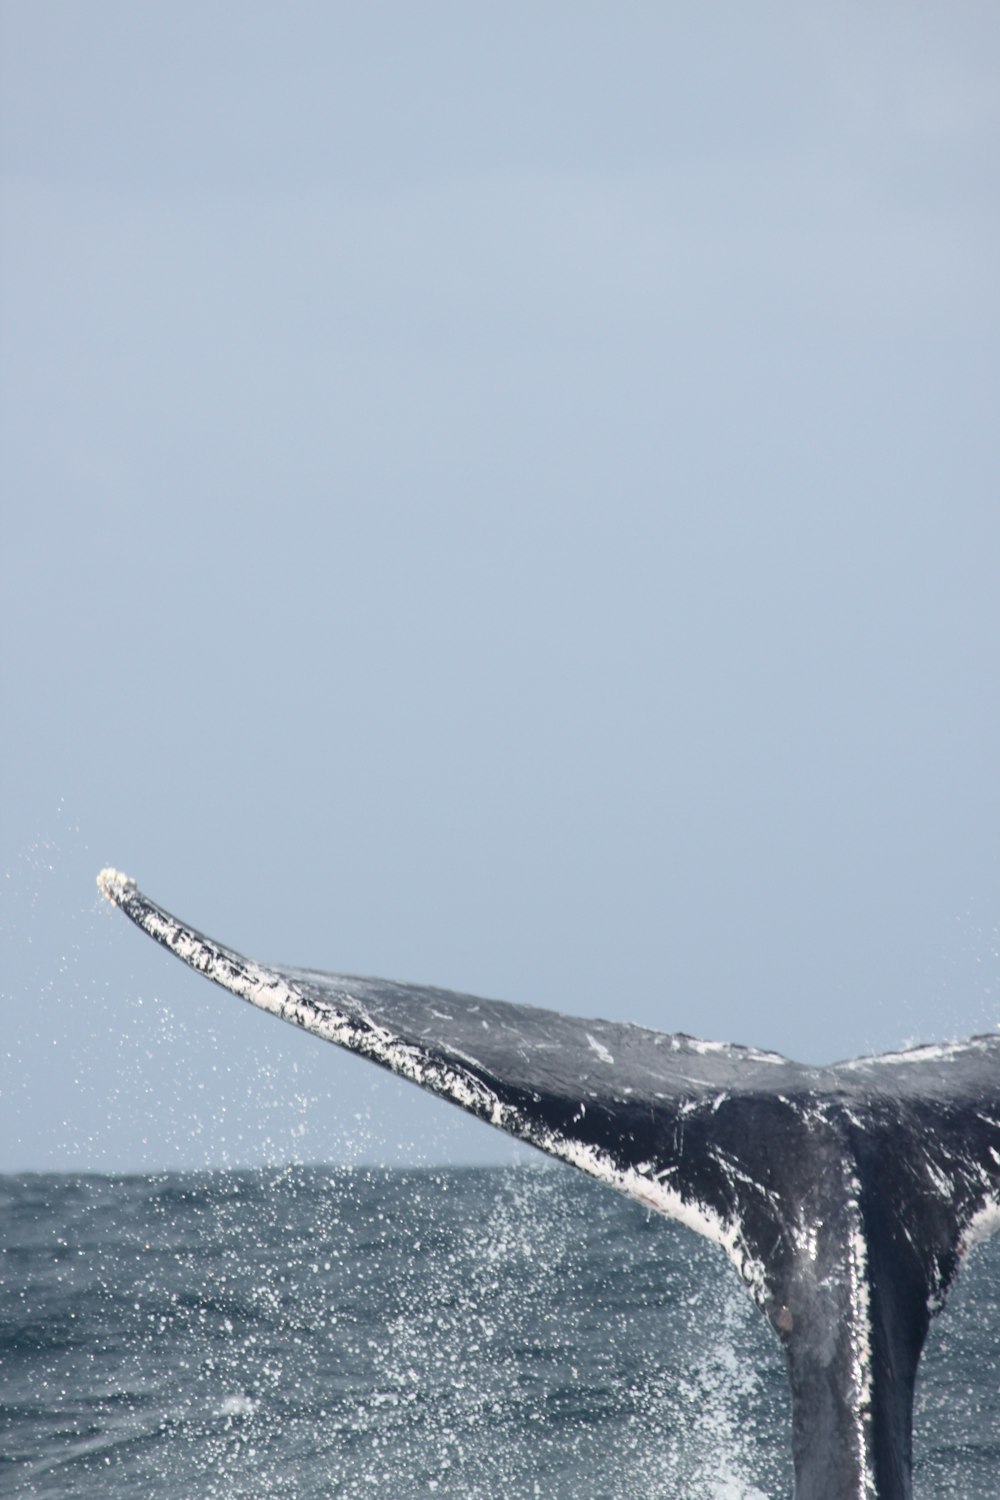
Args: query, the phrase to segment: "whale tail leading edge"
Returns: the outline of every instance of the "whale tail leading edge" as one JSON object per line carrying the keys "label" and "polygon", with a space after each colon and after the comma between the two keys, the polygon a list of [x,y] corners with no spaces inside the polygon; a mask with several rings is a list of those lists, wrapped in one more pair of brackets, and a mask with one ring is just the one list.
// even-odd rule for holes
{"label": "whale tail leading edge", "polygon": [[724,1249],[784,1345],[791,1391],[796,1500],[909,1500],[912,1412],[917,1367],[931,1316],[942,1306],[965,1249],[1000,1225],[1000,1036],[986,1036],[813,1069],[777,1054],[411,985],[259,964],[206,937],[160,908],[117,871],[105,870],[98,879],[102,890],[133,922],[197,971],[264,1010],[362,1055],[707,1236]]}

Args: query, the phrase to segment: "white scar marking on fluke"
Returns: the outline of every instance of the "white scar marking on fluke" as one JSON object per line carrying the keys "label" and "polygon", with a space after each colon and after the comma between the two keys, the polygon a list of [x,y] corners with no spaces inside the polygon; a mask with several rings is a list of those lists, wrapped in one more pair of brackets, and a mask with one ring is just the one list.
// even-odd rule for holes
{"label": "white scar marking on fluke", "polygon": [[949,1061],[972,1052],[981,1052],[984,1046],[979,1038],[971,1038],[966,1040],[916,1046],[893,1052],[852,1059],[836,1064],[837,1069],[847,1071],[863,1071],[876,1067],[881,1068],[887,1065],[922,1063],[930,1061]]}
{"label": "white scar marking on fluke", "polygon": [[602,1062],[613,1065],[614,1059],[610,1051],[591,1034],[588,1032],[584,1034],[590,1047],[597,1055]]}
{"label": "white scar marking on fluke", "polygon": [[138,926],[194,969],[246,1001],[324,1039],[361,1054],[409,1080],[452,1100],[481,1118],[705,1236],[724,1250],[760,1307],[766,1305],[765,1267],[745,1246],[739,1221],[728,1221],[693,1197],[681,1195],[649,1172],[619,1166],[608,1151],[529,1120],[515,1107],[504,1103],[479,1077],[452,1063],[427,1056],[420,1046],[402,1040],[374,1021],[345,987],[343,994],[359,1012],[352,1018],[328,1004],[312,1000],[291,981],[198,935],[141,896],[133,880],[114,869],[104,869],[97,879],[106,898],[122,908]]}
{"label": "white scar marking on fluke", "polygon": [[867,1247],[862,1227],[859,1201],[861,1184],[853,1175],[849,1182],[851,1222],[848,1244],[848,1290],[851,1313],[851,1401],[854,1417],[853,1427],[857,1443],[857,1457],[860,1489],[859,1500],[875,1500],[876,1492],[871,1455],[872,1376],[871,1309]]}
{"label": "white scar marking on fluke", "polygon": [[928,1178],[939,1195],[946,1200],[950,1198],[952,1185],[947,1175],[936,1166],[932,1161],[924,1157],[924,1168]]}
{"label": "white scar marking on fluke", "polygon": [[751,1047],[734,1047],[733,1043],[707,1040],[685,1036],[681,1038],[671,1037],[672,1050],[685,1050],[704,1056],[717,1054],[730,1055],[736,1052],[745,1060],[772,1064],[784,1064],[788,1061],[780,1054]]}

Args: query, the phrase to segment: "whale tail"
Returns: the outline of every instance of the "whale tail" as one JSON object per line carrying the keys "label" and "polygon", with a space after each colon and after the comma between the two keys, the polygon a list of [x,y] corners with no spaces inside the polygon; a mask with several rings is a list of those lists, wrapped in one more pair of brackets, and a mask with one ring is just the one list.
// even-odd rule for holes
{"label": "whale tail", "polygon": [[912,1410],[917,1367],[931,1316],[942,1306],[965,1248],[1000,1224],[1000,1037],[989,1036],[812,1069],[764,1051],[405,984],[258,964],[188,927],[143,895],[127,877],[108,869],[99,875],[100,888],[134,923],[197,971],[262,1009],[368,1058],[712,1239],[728,1255],[785,1347],[791,1394],[797,1500],[909,1500]]}

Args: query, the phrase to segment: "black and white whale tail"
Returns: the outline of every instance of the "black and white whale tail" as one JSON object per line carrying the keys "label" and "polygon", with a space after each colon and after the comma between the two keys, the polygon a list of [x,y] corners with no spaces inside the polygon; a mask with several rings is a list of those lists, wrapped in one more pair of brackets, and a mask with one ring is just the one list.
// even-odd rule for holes
{"label": "black and white whale tail", "polygon": [[910,1496],[912,1408],[916,1371],[930,1318],[942,1305],[965,1249],[1000,1225],[1000,1036],[986,1036],[813,1069],[772,1053],[393,982],[259,965],[186,926],[141,894],[129,878],[107,869],[98,878],[102,890],[132,921],[195,969],[252,1004],[361,1055],[453,1101],[482,1119],[695,1229],[723,1247],[784,1345],[792,1396],[794,1462],[797,1500],[904,1500]]}

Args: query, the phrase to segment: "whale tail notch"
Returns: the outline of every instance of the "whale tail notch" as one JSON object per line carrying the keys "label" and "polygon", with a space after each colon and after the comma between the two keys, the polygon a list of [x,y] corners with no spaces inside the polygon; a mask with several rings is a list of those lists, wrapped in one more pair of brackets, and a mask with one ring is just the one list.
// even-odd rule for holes
{"label": "whale tail notch", "polygon": [[797,1500],[909,1500],[914,1379],[930,1318],[942,1305],[965,1248],[1000,1224],[1000,1038],[992,1036],[812,1069],[773,1053],[389,981],[260,965],[187,926],[143,895],[129,878],[108,869],[98,879],[102,890],[134,923],[190,966],[250,1003],[367,1058],[711,1238],[727,1253],[784,1345],[791,1391]]}

